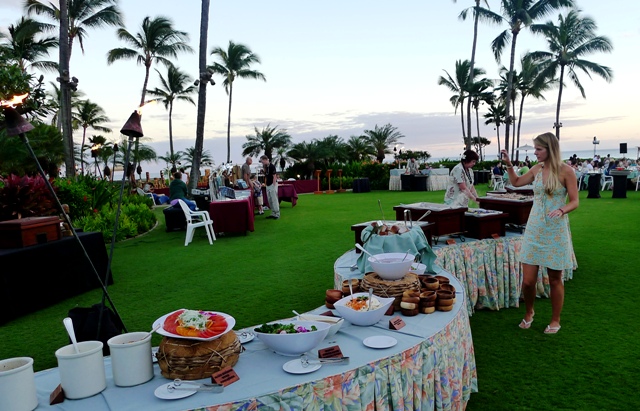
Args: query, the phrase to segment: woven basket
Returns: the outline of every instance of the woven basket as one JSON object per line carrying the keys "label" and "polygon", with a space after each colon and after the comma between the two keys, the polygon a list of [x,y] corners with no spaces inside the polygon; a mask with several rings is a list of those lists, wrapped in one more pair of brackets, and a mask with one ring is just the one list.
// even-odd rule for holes
{"label": "woven basket", "polygon": [[394,311],[399,311],[403,292],[407,290],[413,290],[420,291],[420,282],[418,276],[412,273],[409,273],[399,280],[384,280],[375,273],[371,272],[366,274],[362,280],[360,288],[363,290],[368,290],[369,288],[373,288],[373,293],[378,296],[383,297],[391,297],[395,298],[394,304]]}
{"label": "woven basket", "polygon": [[169,379],[179,378],[185,380],[192,380],[208,378],[214,373],[226,367],[233,367],[238,361],[242,347],[235,332],[229,331],[216,340],[205,341],[164,337],[161,342],[156,356],[163,376]]}

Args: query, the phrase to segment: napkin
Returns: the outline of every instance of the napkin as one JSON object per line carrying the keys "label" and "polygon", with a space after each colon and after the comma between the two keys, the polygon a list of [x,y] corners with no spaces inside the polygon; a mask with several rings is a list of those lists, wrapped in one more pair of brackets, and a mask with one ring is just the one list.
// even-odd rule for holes
{"label": "napkin", "polygon": [[[426,265],[425,273],[435,273],[433,266],[436,258],[435,254],[429,245],[426,236],[420,227],[416,225],[407,233],[382,236],[373,233],[373,226],[369,225],[361,232],[361,239],[363,243],[363,248],[373,255],[383,253],[389,253],[394,252],[405,253],[410,249],[409,253],[417,256],[419,262]],[[361,253],[357,261],[358,268],[361,273],[365,273],[372,272],[373,270],[368,260],[368,254]]]}

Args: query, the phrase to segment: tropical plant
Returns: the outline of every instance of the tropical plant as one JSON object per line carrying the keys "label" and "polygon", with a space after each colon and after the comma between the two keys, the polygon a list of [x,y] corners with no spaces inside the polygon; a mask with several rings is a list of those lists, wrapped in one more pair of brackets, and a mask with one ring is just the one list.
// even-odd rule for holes
{"label": "tropical plant", "polygon": [[[49,82],[49,84],[52,88],[52,91],[47,91],[47,99],[46,103],[52,115],[50,124],[55,126],[61,131],[60,107],[61,95],[61,91],[56,82]],[[79,90],[72,90],[70,94],[72,108],[77,106],[81,98],[85,96],[85,93]],[[75,130],[78,126],[77,122],[72,122],[72,128]]]}
{"label": "tropical plant", "polygon": [[[29,138],[30,144],[38,160],[44,171],[48,173],[50,177],[58,177],[58,168],[64,161],[64,153],[62,135],[55,127],[37,122],[34,122],[34,129],[29,132]],[[0,175],[5,175],[12,173],[19,175],[34,175],[38,173],[37,167],[30,154],[21,140],[14,137],[7,137],[3,129],[0,133]]]}
{"label": "tropical plant", "polygon": [[243,149],[242,155],[247,156],[258,157],[262,151],[271,161],[273,158],[273,151],[282,148],[287,149],[291,142],[291,138],[286,129],[282,129],[278,130],[278,126],[271,127],[268,125],[259,130],[254,126],[255,135],[246,135],[247,142],[242,145]]}
{"label": "tropical plant", "polygon": [[196,188],[197,183],[196,174],[199,170],[204,141],[204,129],[206,113],[206,88],[209,83],[213,84],[215,83],[211,80],[212,74],[207,68],[207,43],[209,20],[209,12],[210,0],[201,0],[200,29],[198,61],[199,71],[199,77],[196,81],[198,86],[197,120],[196,125],[195,155],[193,161],[194,166],[189,181],[190,189]]}
{"label": "tropical plant", "polygon": [[493,93],[487,90],[492,86],[493,82],[494,81],[484,78],[477,81],[472,82],[468,84],[469,90],[469,101],[471,102],[476,114],[477,137],[481,137],[480,135],[479,116],[479,110],[480,104],[487,102],[493,98]]}
{"label": "tropical plant", "polygon": [[[150,70],[153,63],[161,63],[168,67],[172,65],[170,58],[177,58],[179,52],[190,52],[194,50],[187,44],[189,37],[187,33],[175,29],[171,20],[165,17],[152,18],[148,16],[143,19],[139,32],[133,34],[124,28],[117,29],[117,37],[132,48],[127,47],[111,49],[107,54],[107,61],[109,65],[119,60],[125,60],[134,59],[145,68],[145,73],[140,102],[140,106],[144,105],[146,96]],[[138,157],[139,144],[137,139],[134,151],[136,153],[134,157]]]}
{"label": "tropical plant", "polygon": [[400,139],[405,136],[397,130],[397,127],[395,127],[390,124],[387,124],[382,127],[375,126],[373,130],[364,130],[364,135],[369,143],[371,144],[376,152],[376,157],[378,162],[382,163],[385,157],[385,153],[390,155],[391,151],[389,147],[395,144],[401,144]]}
{"label": "tropical plant", "polygon": [[342,164],[348,160],[347,147],[343,139],[335,135],[330,135],[318,141],[319,145],[321,146],[322,150],[325,154],[324,161],[326,168],[329,164],[334,163]]}
{"label": "tropical plant", "polygon": [[233,84],[236,78],[246,78],[266,81],[266,77],[260,72],[250,68],[255,63],[260,63],[260,58],[249,49],[246,45],[230,41],[226,50],[220,47],[215,47],[211,52],[211,56],[217,56],[220,61],[212,64],[209,68],[214,74],[218,74],[224,77],[223,83],[225,90],[229,97],[228,102],[227,147],[227,162],[231,162],[230,147],[230,127],[233,89]]}
{"label": "tropical plant", "polygon": [[165,156],[158,156],[159,161],[160,160],[165,161],[168,169],[170,164],[171,166],[171,170],[172,170],[176,169],[178,165],[181,165],[181,161],[183,161],[185,153],[182,151],[177,151],[172,154],[168,152],[166,152]]}
{"label": "tropical plant", "polygon": [[162,87],[149,90],[148,93],[153,96],[159,97],[159,101],[163,103],[165,107],[169,112],[169,132],[170,154],[174,154],[172,123],[172,116],[174,101],[176,100],[185,101],[195,105],[195,103],[191,95],[196,91],[196,87],[192,84],[193,80],[189,75],[181,71],[177,67],[170,65],[167,70],[167,75],[166,79],[156,68]]}
{"label": "tropical plant", "polygon": [[77,121],[80,126],[83,130],[82,142],[80,148],[81,168],[81,174],[84,174],[84,154],[86,135],[87,128],[92,128],[93,130],[110,133],[112,129],[100,125],[110,121],[108,117],[105,114],[104,110],[96,103],[92,103],[89,99],[80,101],[77,107],[77,111],[72,113],[74,120]]}
{"label": "tropical plant", "polygon": [[494,96],[488,103],[489,105],[487,113],[484,114],[485,121],[485,125],[494,124],[496,132],[498,149],[497,153],[499,154],[501,150],[500,139],[500,126],[504,124],[505,114],[505,104],[504,99]]}
{"label": "tropical plant", "polygon": [[0,190],[0,221],[22,218],[55,214],[56,210],[55,204],[43,178],[39,174],[32,178],[26,175],[21,177],[11,173],[7,178],[0,178],[3,184]]}
{"label": "tropical plant", "polygon": [[56,22],[64,21],[60,28],[60,55],[59,68],[61,83],[61,98],[60,102],[61,122],[65,146],[65,162],[68,175],[73,175],[75,168],[73,145],[71,106],[71,90],[75,88],[69,77],[70,69],[70,61],[74,41],[77,40],[84,54],[84,42],[88,34],[87,29],[91,28],[95,29],[107,26],[122,26],[122,20],[121,13],[117,6],[117,0],[60,0],[58,8],[52,1],[46,4],[38,0],[25,0],[25,9],[28,15],[36,14],[43,15]]}
{"label": "tropical plant", "polygon": [[[471,84],[474,80],[473,76],[475,64],[475,57],[478,33],[478,24],[480,20],[490,23],[499,24],[502,20],[501,16],[489,10],[489,5],[487,0],[483,0],[487,7],[488,8],[480,7],[480,0],[474,0],[475,6],[467,8],[460,13],[459,18],[462,20],[466,20],[469,12],[472,11],[474,20],[474,32],[472,46],[472,52],[470,62],[469,76],[468,77],[467,82]],[[467,135],[471,136],[471,99],[467,103]]]}
{"label": "tropical plant", "polygon": [[353,161],[358,161],[369,160],[374,157],[376,153],[373,147],[367,141],[366,137],[362,136],[351,136],[346,143],[346,151],[349,159]]}
{"label": "tropical plant", "polygon": [[530,54],[531,58],[542,65],[541,75],[548,77],[555,77],[559,71],[559,87],[556,111],[556,136],[560,139],[560,124],[559,120],[565,70],[572,83],[580,90],[582,97],[587,98],[584,89],[578,77],[577,69],[581,70],[590,76],[590,72],[609,82],[613,79],[613,72],[609,67],[600,65],[591,61],[584,60],[583,56],[597,52],[610,52],[614,49],[611,42],[606,36],[596,36],[595,32],[597,28],[595,21],[589,17],[580,15],[580,10],[571,10],[566,17],[559,15],[557,27],[552,21],[539,25],[535,25],[531,27],[532,32],[543,34],[546,38],[549,51],[538,51]]}
{"label": "tropical plant", "polygon": [[[183,153],[182,157],[185,163],[181,168],[188,169],[193,169],[194,165],[194,160],[196,151],[195,147],[188,147]],[[209,167],[213,166],[214,162],[210,152],[208,150],[204,150],[200,157],[200,166],[205,166]],[[195,177],[200,177],[199,170]]]}
{"label": "tropical plant", "polygon": [[[510,61],[508,72],[507,86],[507,90],[512,90],[513,86],[513,78],[515,58],[515,53],[518,36],[522,29],[530,26],[533,22],[542,18],[554,11],[562,7],[574,7],[574,0],[501,0],[501,9],[502,19],[509,27],[502,32],[492,41],[491,45],[496,61],[500,62],[501,56],[508,43],[511,42]],[[507,93],[505,104],[506,108],[505,125],[505,149],[509,150],[510,144],[510,127],[513,121],[510,113],[511,97],[511,93]]]}
{"label": "tropical plant", "polygon": [[40,60],[44,57],[48,56],[51,49],[58,47],[58,39],[53,36],[44,36],[43,33],[51,29],[52,25],[40,22],[34,20],[23,16],[16,24],[8,26],[8,34],[0,32],[0,52],[9,63],[16,63],[23,72],[32,67],[37,69],[57,71],[58,65],[53,61]]}
{"label": "tropical plant", "polygon": [[315,139],[308,143],[305,141],[294,144],[288,152],[288,156],[297,162],[306,165],[307,174],[304,176],[309,177],[313,175],[316,168],[316,163],[325,157],[324,148],[320,145],[316,139]]}

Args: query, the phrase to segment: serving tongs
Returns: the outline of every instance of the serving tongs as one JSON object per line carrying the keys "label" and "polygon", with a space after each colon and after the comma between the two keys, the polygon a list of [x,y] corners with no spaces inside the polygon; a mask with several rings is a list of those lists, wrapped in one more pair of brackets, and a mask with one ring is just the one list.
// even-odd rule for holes
{"label": "serving tongs", "polygon": [[185,381],[180,379],[175,379],[172,384],[167,386],[167,391],[172,392],[176,390],[193,391],[200,391],[216,393],[221,393],[224,391],[224,387],[222,384],[210,383],[198,383],[189,381]]}
{"label": "serving tongs", "polygon": [[307,355],[301,357],[301,364],[303,368],[307,367],[314,364],[349,364],[349,357],[339,357],[329,358],[309,359]]}

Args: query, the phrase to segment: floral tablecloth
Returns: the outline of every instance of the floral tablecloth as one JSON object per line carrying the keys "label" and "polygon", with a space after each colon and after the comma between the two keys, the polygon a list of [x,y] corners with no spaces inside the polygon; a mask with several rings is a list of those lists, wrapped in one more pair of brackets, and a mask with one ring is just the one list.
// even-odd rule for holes
{"label": "floral tablecloth", "polygon": [[[470,241],[433,248],[437,258],[436,263],[455,275],[464,285],[467,297],[467,308],[470,315],[477,309],[487,308],[493,310],[519,306],[523,274],[521,265],[516,259],[521,247],[522,235],[514,235],[497,239],[488,239],[477,241]],[[537,289],[538,296],[548,298],[550,294],[549,279],[545,268],[541,268],[538,276]],[[566,270],[563,274],[564,280],[569,280],[573,278],[573,270]],[[578,267],[574,255],[574,269]]]}

